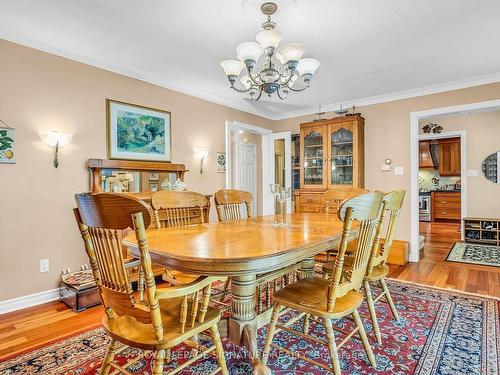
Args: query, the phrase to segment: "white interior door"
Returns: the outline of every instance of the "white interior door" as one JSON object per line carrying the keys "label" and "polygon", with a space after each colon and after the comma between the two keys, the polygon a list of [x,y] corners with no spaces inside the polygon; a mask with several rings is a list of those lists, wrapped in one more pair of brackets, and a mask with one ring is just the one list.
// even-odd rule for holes
{"label": "white interior door", "polygon": [[[270,166],[269,171],[269,179],[270,183],[278,184],[283,188],[290,187],[292,186],[291,177],[291,132],[282,132],[278,133],[269,134],[269,162]],[[274,209],[272,206],[274,202],[272,198],[269,186],[264,186],[263,188],[264,194],[268,194],[270,198],[267,200],[271,206],[268,208],[268,213],[273,213]],[[291,204],[287,204],[287,208],[288,212],[291,212]]]}
{"label": "white interior door", "polygon": [[238,189],[247,191],[252,193],[253,198],[252,205],[252,213],[254,217],[257,212],[257,159],[256,144],[241,143],[238,148],[239,149],[238,184]]}

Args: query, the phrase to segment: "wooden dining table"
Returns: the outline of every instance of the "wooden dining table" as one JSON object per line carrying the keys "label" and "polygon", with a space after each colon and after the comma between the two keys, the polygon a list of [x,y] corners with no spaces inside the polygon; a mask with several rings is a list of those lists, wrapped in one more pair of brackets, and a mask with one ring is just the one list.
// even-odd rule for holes
{"label": "wooden dining table", "polygon": [[[228,336],[234,344],[246,347],[254,366],[254,373],[269,373],[268,369],[260,362],[257,346],[257,329],[268,322],[269,316],[261,317],[256,312],[256,297],[257,275],[282,269],[298,264],[301,277],[313,276],[314,272],[314,255],[334,248],[339,244],[343,230],[343,224],[335,214],[299,213],[286,215],[287,226],[276,226],[274,216],[264,216],[234,221],[198,224],[188,226],[156,229],[151,227],[146,231],[149,251],[153,262],[164,266],[191,274],[219,276],[227,276],[231,278],[231,313]],[[123,239],[123,244],[128,247],[130,255],[139,258],[139,252],[135,235],[131,233]],[[354,229],[349,235],[351,239],[355,239],[358,231]]]}

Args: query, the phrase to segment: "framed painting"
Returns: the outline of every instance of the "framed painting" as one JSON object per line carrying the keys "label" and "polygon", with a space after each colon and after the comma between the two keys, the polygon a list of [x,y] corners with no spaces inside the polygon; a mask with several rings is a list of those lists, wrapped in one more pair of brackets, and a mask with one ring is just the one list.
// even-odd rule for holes
{"label": "framed painting", "polygon": [[171,116],[170,112],[142,106],[106,99],[107,115],[107,133],[108,155],[109,159],[135,160],[150,161],[158,161],[171,162]]}
{"label": "framed painting", "polygon": [[225,173],[226,171],[226,153],[224,152],[217,152],[216,154],[217,172],[220,173]]}
{"label": "framed painting", "polygon": [[0,127],[0,163],[9,164],[16,164],[16,157],[14,136],[15,130],[12,128]]}

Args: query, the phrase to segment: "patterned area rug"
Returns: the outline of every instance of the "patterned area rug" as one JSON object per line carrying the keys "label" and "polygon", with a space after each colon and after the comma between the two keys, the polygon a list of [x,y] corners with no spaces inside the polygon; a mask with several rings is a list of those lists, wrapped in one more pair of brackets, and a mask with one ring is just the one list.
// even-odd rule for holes
{"label": "patterned area rug", "polygon": [[[368,365],[361,341],[352,339],[339,351],[343,373],[355,375],[368,374],[428,375],[433,374],[466,374],[499,375],[500,330],[499,321],[499,301],[495,299],[390,280],[388,283],[401,316],[398,322],[392,321],[388,306],[382,302],[377,305],[383,341],[383,346],[375,343],[365,305],[361,311],[378,364],[377,370]],[[0,374],[50,374],[85,375],[98,373],[109,340],[101,327],[45,347],[22,354],[0,363]],[[292,351],[308,355],[324,363],[330,363],[327,349],[315,343],[280,331],[275,337],[275,343]],[[284,375],[301,374],[327,374],[324,370],[282,353],[272,352],[269,365],[274,374]],[[224,340],[225,349],[230,375],[252,374],[246,351]],[[117,356],[122,365],[142,357],[128,369],[135,374],[151,374],[151,354],[133,349],[126,349]],[[210,373],[215,367],[215,360],[200,361],[182,374],[199,375]],[[172,362],[166,368],[172,369],[192,354],[184,345],[175,349]],[[311,331],[320,338],[325,336],[321,326],[312,324]],[[348,328],[353,324],[348,319],[336,322],[339,328]],[[261,349],[266,335],[266,327],[259,330],[259,344]],[[300,328],[303,323],[297,322],[295,328]]]}
{"label": "patterned area rug", "polygon": [[476,264],[500,267],[500,247],[488,245],[457,242],[453,246],[446,259],[447,261],[456,262]]}

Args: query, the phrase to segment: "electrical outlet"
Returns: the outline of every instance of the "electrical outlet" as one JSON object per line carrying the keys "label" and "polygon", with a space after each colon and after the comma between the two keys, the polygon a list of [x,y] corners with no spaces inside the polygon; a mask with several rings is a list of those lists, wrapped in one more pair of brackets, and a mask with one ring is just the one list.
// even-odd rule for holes
{"label": "electrical outlet", "polygon": [[40,271],[41,273],[50,271],[49,270],[49,259],[40,259]]}

